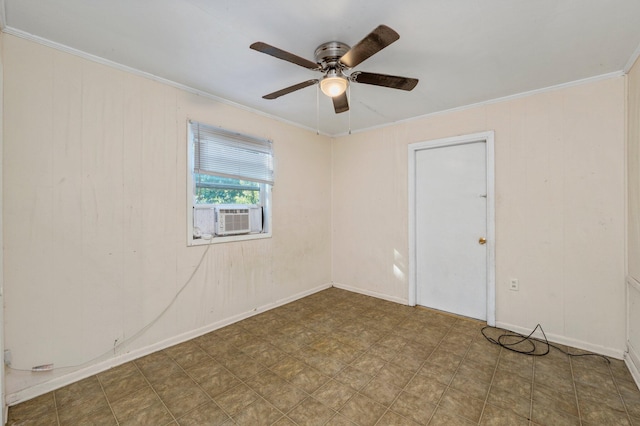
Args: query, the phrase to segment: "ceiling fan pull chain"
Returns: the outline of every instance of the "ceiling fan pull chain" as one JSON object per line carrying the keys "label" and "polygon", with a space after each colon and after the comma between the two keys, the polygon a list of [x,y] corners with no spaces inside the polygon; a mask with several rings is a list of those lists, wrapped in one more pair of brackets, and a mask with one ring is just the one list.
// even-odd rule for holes
{"label": "ceiling fan pull chain", "polygon": [[320,90],[319,85],[316,85],[317,88],[316,93],[316,121],[317,135],[319,135],[319,94]]}

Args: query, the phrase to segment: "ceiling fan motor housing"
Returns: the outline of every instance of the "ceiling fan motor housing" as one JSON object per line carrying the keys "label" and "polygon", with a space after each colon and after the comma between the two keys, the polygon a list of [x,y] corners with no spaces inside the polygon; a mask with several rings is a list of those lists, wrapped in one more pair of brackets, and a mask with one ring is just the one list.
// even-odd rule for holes
{"label": "ceiling fan motor housing", "polygon": [[322,44],[315,49],[315,59],[317,63],[321,64],[324,70],[332,68],[344,68],[343,64],[339,63],[339,59],[351,49],[349,45],[338,41],[330,41]]}

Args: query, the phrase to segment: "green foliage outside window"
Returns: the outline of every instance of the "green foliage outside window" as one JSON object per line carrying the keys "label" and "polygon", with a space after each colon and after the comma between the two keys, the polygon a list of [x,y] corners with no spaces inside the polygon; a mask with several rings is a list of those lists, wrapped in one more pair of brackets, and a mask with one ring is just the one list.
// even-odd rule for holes
{"label": "green foliage outside window", "polygon": [[195,174],[194,179],[196,184],[195,201],[196,204],[260,204],[260,184],[256,182],[239,180],[238,179],[214,176],[203,174]]}

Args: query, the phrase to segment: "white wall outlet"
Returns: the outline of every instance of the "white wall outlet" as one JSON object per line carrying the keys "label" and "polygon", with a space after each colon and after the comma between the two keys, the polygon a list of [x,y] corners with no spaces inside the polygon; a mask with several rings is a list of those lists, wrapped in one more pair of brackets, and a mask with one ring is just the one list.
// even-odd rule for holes
{"label": "white wall outlet", "polygon": [[510,290],[515,291],[519,291],[519,280],[517,279],[511,279],[509,285],[510,283]]}

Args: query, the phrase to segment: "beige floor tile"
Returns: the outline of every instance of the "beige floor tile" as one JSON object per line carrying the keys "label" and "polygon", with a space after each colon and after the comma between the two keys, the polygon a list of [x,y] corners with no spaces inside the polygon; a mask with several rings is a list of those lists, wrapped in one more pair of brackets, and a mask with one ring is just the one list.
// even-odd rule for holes
{"label": "beige floor tile", "polygon": [[387,407],[391,405],[395,399],[400,393],[402,389],[384,380],[385,379],[378,376],[370,381],[364,388],[360,390],[360,393],[381,404]]}
{"label": "beige floor tile", "polygon": [[281,418],[272,425],[276,426],[297,426],[292,420],[285,416]]}
{"label": "beige floor tile", "polygon": [[638,388],[634,382],[629,382],[625,380],[617,380],[618,388],[630,416],[636,418],[640,418],[640,392]]}
{"label": "beige floor tile", "polygon": [[32,420],[39,421],[43,424],[57,424],[57,417],[56,406],[53,394],[53,391],[25,402],[9,408],[8,424],[28,424],[28,421]]}
{"label": "beige floor tile", "polygon": [[244,384],[241,384],[233,388],[214,398],[214,402],[227,413],[233,416],[249,405],[260,397],[256,392]]}
{"label": "beige floor tile", "polygon": [[331,409],[314,398],[310,397],[304,400],[297,406],[287,413],[287,416],[296,423],[302,425],[323,425],[335,415],[335,411]]}
{"label": "beige floor tile", "polygon": [[614,404],[610,403],[610,401],[600,402],[589,400],[579,400],[580,415],[583,420],[583,423],[598,425],[626,425],[630,424],[628,414],[622,405]]}
{"label": "beige floor tile", "polygon": [[495,370],[497,364],[499,360],[499,352],[493,353],[486,352],[486,348],[484,344],[476,346],[477,342],[472,344],[469,350],[465,356],[465,361],[474,363],[474,365],[481,366],[482,370],[491,371]]}
{"label": "beige floor tile", "polygon": [[574,426],[580,426],[580,419],[569,414],[564,411],[557,410],[552,407],[544,405],[537,401],[533,401],[532,413],[531,420],[537,424],[541,425]]}
{"label": "beige floor tile", "polygon": [[94,406],[106,401],[105,395],[99,382],[96,376],[92,376],[62,388],[55,391],[55,398],[58,409],[64,408],[68,406],[73,407],[81,405]]}
{"label": "beige floor tile", "polygon": [[436,381],[444,385],[448,385],[451,381],[459,365],[454,363],[437,364],[427,361],[423,365],[416,374],[427,377]]}
{"label": "beige floor tile", "polygon": [[480,423],[481,426],[528,426],[530,422],[528,418],[518,416],[512,411],[507,410],[487,404],[484,409]]}
{"label": "beige floor tile", "polygon": [[403,391],[394,402],[390,409],[394,412],[406,418],[408,418],[420,424],[426,424],[435,411],[436,405],[427,402],[427,399],[422,396],[417,396]]}
{"label": "beige floor tile", "polygon": [[514,354],[512,356],[501,356],[498,362],[497,370],[513,375],[518,376],[529,381],[533,381],[533,363],[532,357],[529,357],[509,351],[504,351],[504,353]]}
{"label": "beige floor tile", "polygon": [[[333,376],[346,367],[346,364],[328,355],[326,355],[319,351],[312,349],[307,354],[300,354],[303,361],[321,373],[329,377]],[[298,356],[299,353],[295,355]]]}
{"label": "beige floor tile", "polygon": [[438,409],[446,413],[458,416],[463,417],[474,422],[478,422],[480,418],[484,404],[483,400],[476,399],[469,396],[465,393],[449,388],[444,394],[440,402]]}
{"label": "beige floor tile", "polygon": [[532,390],[532,381],[510,373],[497,370],[493,378],[492,386],[509,392],[521,398],[530,399]]}
{"label": "beige floor tile", "polygon": [[181,344],[173,346],[164,351],[185,370],[198,365],[210,359],[209,355],[192,341],[188,341]]}
{"label": "beige floor tile", "polygon": [[353,388],[338,381],[334,380],[330,380],[314,392],[312,396],[317,400],[333,410],[339,410],[356,392]]}
{"label": "beige floor tile", "polygon": [[219,425],[231,419],[219,406],[212,402],[210,402],[196,408],[178,419],[178,424],[185,426],[214,426]]}
{"label": "beige floor tile", "polygon": [[60,410],[59,409],[58,416],[59,422],[61,426],[92,425],[114,425],[118,424],[111,410],[107,404],[100,404],[92,406],[85,403],[85,404],[74,406],[73,407],[67,406]]}
{"label": "beige floor tile", "polygon": [[197,383],[205,390],[212,398],[241,383],[239,379],[218,362],[214,360],[208,360],[207,362],[186,371],[187,374]]}
{"label": "beige floor tile", "polygon": [[447,409],[438,408],[432,417],[429,423],[429,426],[468,426],[477,425],[477,422],[473,422],[463,417],[458,416],[452,413]]}
{"label": "beige floor tile", "polygon": [[350,365],[353,367],[362,371],[376,373],[383,368],[386,364],[385,360],[372,354],[367,352],[360,357],[353,361]]}
{"label": "beige floor tile", "polygon": [[334,378],[336,380],[351,387],[353,389],[357,391],[361,389],[373,378],[377,371],[364,371],[351,366],[348,366],[337,374]]}
{"label": "beige floor tile", "polygon": [[417,426],[421,423],[417,423],[410,419],[402,416],[392,411],[387,411],[378,422],[376,425],[379,426]]}
{"label": "beige floor tile", "polygon": [[325,425],[326,426],[358,426],[358,425],[350,420],[343,416],[338,413],[338,414],[334,415]]}
{"label": "beige floor tile", "polygon": [[122,398],[112,403],[111,406],[116,417],[121,424],[131,419],[137,418],[137,415],[142,412],[147,413],[147,418],[155,418],[168,417],[167,422],[173,419],[166,408],[151,387],[146,387],[129,394],[126,398]]}
{"label": "beige floor tile", "polygon": [[432,404],[437,404],[446,388],[446,385],[426,376],[418,374],[405,386],[404,391],[419,397]]}
{"label": "beige floor tile", "polygon": [[285,413],[287,412],[303,400],[309,395],[300,389],[292,385],[287,384],[264,396],[264,398],[281,411]]}
{"label": "beige floor tile", "polygon": [[163,405],[159,402],[155,402],[153,405],[137,410],[129,417],[120,422],[119,425],[127,426],[146,425],[165,425],[173,423],[173,418]]}
{"label": "beige floor tile", "polygon": [[574,384],[571,376],[563,376],[557,373],[552,372],[548,371],[542,372],[536,365],[534,375],[534,384],[542,384],[551,387],[555,389],[559,392],[570,394],[575,394]]}
{"label": "beige floor tile", "polygon": [[575,395],[558,392],[551,388],[540,384],[536,384],[533,390],[533,400],[543,405],[558,411],[563,411],[575,417],[579,417],[579,413],[577,403],[577,399]]}
{"label": "beige floor tile", "polygon": [[217,360],[232,373],[240,379],[243,380],[247,379],[257,374],[265,368],[265,367],[247,355],[239,351],[235,356]]}
{"label": "beige floor tile", "polygon": [[286,356],[269,367],[269,370],[273,372],[285,380],[289,381],[303,370],[308,367],[304,362],[299,359],[292,356]]}
{"label": "beige floor tile", "polygon": [[386,411],[385,407],[363,395],[357,394],[345,404],[345,406],[340,410],[340,414],[352,421],[357,422],[358,425],[367,426],[374,425]]}
{"label": "beige floor tile", "polygon": [[433,348],[425,349],[418,349],[412,348],[407,345],[400,351],[399,351],[395,357],[391,359],[391,363],[392,363],[414,373],[421,368],[425,361],[433,351]]}
{"label": "beige floor tile", "polygon": [[415,372],[407,370],[397,365],[391,363],[387,363],[377,374],[377,378],[395,386],[402,388],[415,376]]}
{"label": "beige floor tile", "polygon": [[61,425],[74,425],[89,422],[93,422],[95,418],[101,420],[97,424],[101,422],[105,424],[115,424],[116,420],[107,402],[103,395],[100,400],[89,399],[85,399],[84,402],[79,403],[75,401],[58,408],[58,418]]}
{"label": "beige floor tile", "polygon": [[522,398],[510,392],[511,391],[492,387],[487,398],[487,402],[497,407],[512,411],[517,415],[523,417],[529,417],[531,410],[531,399]]}
{"label": "beige floor tile", "polygon": [[131,363],[134,367],[131,371],[121,375],[113,375],[107,378],[104,378],[99,375],[98,376],[103,387],[105,395],[110,402],[113,402],[126,397],[137,390],[149,386],[148,382],[139,370]]}
{"label": "beige floor tile", "polygon": [[287,412],[301,401],[307,397],[307,393],[292,385],[271,371],[266,370],[248,380],[246,384],[273,405],[283,412]]}
{"label": "beige floor tile", "polygon": [[438,365],[448,370],[453,369],[457,369],[461,362],[463,358],[459,356],[452,353],[446,351],[440,348],[438,348],[432,352],[426,361],[430,364]]}
{"label": "beige floor tile", "polygon": [[283,417],[283,413],[264,399],[259,398],[233,416],[233,419],[236,424],[240,426],[252,426],[271,425],[276,421]]}
{"label": "beige floor tile", "polygon": [[58,421],[58,417],[56,411],[52,411],[41,413],[35,414],[29,417],[25,415],[13,414],[10,410],[6,425],[11,426],[55,426],[59,425]]}
{"label": "beige floor tile", "polygon": [[468,376],[456,374],[453,379],[450,385],[450,388],[460,391],[473,398],[484,400],[488,394],[490,386],[490,382],[481,381]]}
{"label": "beige floor tile", "polygon": [[304,391],[310,394],[312,393],[329,380],[330,378],[317,370],[310,366],[305,366],[304,368],[290,378],[289,382]]}
{"label": "beige floor tile", "polygon": [[167,376],[184,371],[178,364],[162,351],[160,351],[136,360],[135,363],[148,381],[153,384],[154,383],[163,381]]}
{"label": "beige floor tile", "polygon": [[613,391],[605,384],[601,387],[595,384],[597,382],[588,383],[576,382],[576,388],[578,403],[581,406],[594,403],[606,405],[615,410],[624,411],[624,404],[621,396],[617,391],[617,387]]}
{"label": "beige floor tile", "polygon": [[621,360],[614,359],[610,359],[610,369],[613,375],[616,380],[621,380],[630,382],[634,381],[633,377],[626,366],[625,361]]}
{"label": "beige floor tile", "polygon": [[472,359],[467,356],[460,364],[456,372],[456,376],[464,375],[470,378],[489,383],[492,381],[496,372],[496,363],[489,364],[479,363],[477,359]]}
{"label": "beige floor tile", "polygon": [[463,344],[451,341],[447,341],[447,335],[440,344],[439,349],[443,350],[461,357],[465,356],[465,355],[469,349],[471,342],[469,341]]}
{"label": "beige floor tile", "polygon": [[209,401],[207,394],[184,372],[180,372],[168,377],[163,382],[152,385],[155,390],[166,406],[176,418]]}

